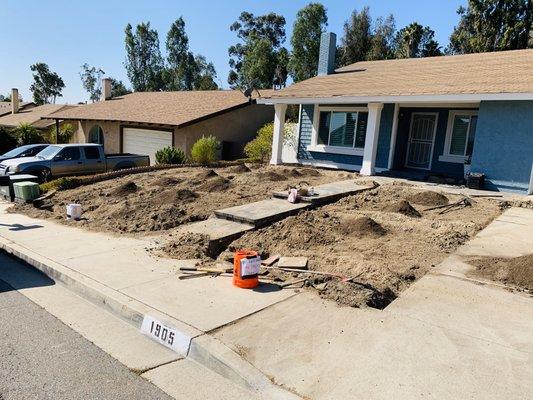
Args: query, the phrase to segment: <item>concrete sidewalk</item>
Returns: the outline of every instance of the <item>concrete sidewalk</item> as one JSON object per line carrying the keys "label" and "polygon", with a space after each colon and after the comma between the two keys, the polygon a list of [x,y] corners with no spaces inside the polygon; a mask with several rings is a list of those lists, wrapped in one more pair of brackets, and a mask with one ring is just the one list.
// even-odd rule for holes
{"label": "concrete sidewalk", "polygon": [[318,399],[484,399],[533,399],[533,300],[524,294],[513,293],[491,282],[484,282],[468,277],[468,259],[473,256],[515,257],[533,252],[533,210],[510,209],[492,223],[474,239],[430,273],[413,285],[385,310],[343,308],[309,294],[295,297],[218,331],[215,336],[237,351],[276,382],[307,398]]}
{"label": "concrete sidewalk", "polygon": [[[533,302],[523,295],[511,293],[492,283],[481,282],[469,278],[467,258],[473,255],[517,256],[533,251],[533,210],[510,209],[454,255],[412,286],[385,310],[344,308],[309,293],[296,294],[293,290],[273,291],[267,285],[257,291],[239,290],[232,286],[229,278],[200,278],[182,281],[177,279],[176,261],[152,256],[146,250],[151,241],[96,233],[5,212],[7,203],[0,206],[0,247],[18,256],[78,293],[138,328],[144,315],[153,315],[190,337],[190,341],[179,358],[187,356],[243,387],[254,390],[265,398],[294,398],[298,396],[315,399],[362,398],[426,398],[445,399],[466,398],[485,399],[508,398],[530,398],[533,394]],[[174,375],[179,374],[178,364],[172,362],[167,368],[158,367],[148,378],[163,385],[172,385]]]}
{"label": "concrete sidewalk", "polygon": [[[9,203],[0,203],[0,248],[28,263],[80,295],[129,323],[139,329],[145,314],[154,317],[180,332],[188,341],[179,348],[178,358],[190,357],[246,388],[263,391],[267,398],[293,398],[293,395],[274,385],[258,371],[225,346],[205,333],[235,321],[295,295],[294,290],[281,290],[264,284],[256,290],[238,290],[232,285],[230,277],[221,277],[214,279],[207,277],[190,280],[178,280],[177,261],[152,255],[145,250],[155,244],[150,240],[137,239],[88,231],[55,223],[51,221],[34,219],[18,214],[6,213]],[[150,379],[157,381],[157,377],[150,375]]]}

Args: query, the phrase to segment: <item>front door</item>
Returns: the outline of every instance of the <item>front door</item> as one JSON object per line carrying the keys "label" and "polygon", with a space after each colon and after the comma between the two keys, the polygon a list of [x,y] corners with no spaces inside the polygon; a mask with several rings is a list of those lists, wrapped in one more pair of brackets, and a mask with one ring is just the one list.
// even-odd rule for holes
{"label": "front door", "polygon": [[406,162],[405,167],[428,170],[432,167],[431,166],[434,142],[437,124],[438,113],[425,113],[417,112],[412,114],[407,152]]}

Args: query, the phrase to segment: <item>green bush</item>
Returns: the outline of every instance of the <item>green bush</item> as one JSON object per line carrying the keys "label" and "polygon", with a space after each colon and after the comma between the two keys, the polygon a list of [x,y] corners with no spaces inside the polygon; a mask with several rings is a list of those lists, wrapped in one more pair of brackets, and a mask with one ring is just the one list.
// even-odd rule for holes
{"label": "green bush", "polygon": [[54,126],[50,129],[49,136],[49,142],[54,143],[69,143],[75,131],[73,125],[69,123],[64,123],[60,128],[58,135],[56,131],[56,126]]}
{"label": "green bush", "polygon": [[3,154],[11,150],[17,146],[17,140],[14,134],[9,130],[3,127],[0,127],[0,154]]}
{"label": "green bush", "polygon": [[49,181],[51,182],[46,182],[40,185],[40,189],[42,193],[45,193],[52,190],[59,190],[57,191],[72,189],[76,188],[81,185],[83,181],[81,178],[73,177],[64,177]]}
{"label": "green bush", "polygon": [[26,123],[21,123],[19,126],[13,129],[13,133],[16,138],[18,147],[19,146],[31,144],[38,144],[47,142],[40,131],[38,130],[30,124]]}
{"label": "green bush", "polygon": [[185,154],[182,150],[174,147],[169,146],[164,148],[157,151],[155,155],[156,159],[156,163],[162,165],[177,164],[181,164],[185,163],[186,159]]}
{"label": "green bush", "polygon": [[244,152],[249,159],[256,162],[264,162],[268,160],[271,156],[273,133],[273,122],[265,125],[258,130],[256,138],[251,141],[245,145]]}
{"label": "green bush", "polygon": [[[256,138],[245,145],[244,152],[250,161],[255,162],[266,162],[270,159],[272,151],[273,133],[274,127],[274,123],[268,123],[258,130]],[[285,123],[284,127],[283,140],[284,146],[287,145],[294,146],[293,142],[295,141],[295,123]]]}
{"label": "green bush", "polygon": [[218,151],[220,150],[221,146],[220,142],[213,136],[203,136],[192,146],[191,153],[192,159],[195,163],[202,164],[209,164],[214,162],[218,160]]}

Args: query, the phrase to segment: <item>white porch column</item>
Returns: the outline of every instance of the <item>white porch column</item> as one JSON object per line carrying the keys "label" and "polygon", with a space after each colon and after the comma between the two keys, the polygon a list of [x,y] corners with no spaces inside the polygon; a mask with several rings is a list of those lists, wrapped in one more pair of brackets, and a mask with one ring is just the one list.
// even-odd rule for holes
{"label": "white porch column", "polygon": [[272,150],[272,155],[270,163],[276,165],[282,163],[283,138],[287,104],[274,104],[275,112],[273,137]]}
{"label": "white porch column", "polygon": [[368,108],[369,112],[366,133],[364,152],[362,166],[359,174],[369,176],[375,174],[375,165],[380,125],[381,112],[383,108],[383,103],[369,103]]}

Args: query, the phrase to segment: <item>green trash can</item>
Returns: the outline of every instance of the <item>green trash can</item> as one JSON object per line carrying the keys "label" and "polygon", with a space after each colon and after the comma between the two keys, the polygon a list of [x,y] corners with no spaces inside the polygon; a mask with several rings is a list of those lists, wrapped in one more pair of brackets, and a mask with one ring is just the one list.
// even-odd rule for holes
{"label": "green trash can", "polygon": [[39,197],[39,184],[32,182],[17,182],[13,184],[13,187],[16,201],[31,202],[35,199]]}

